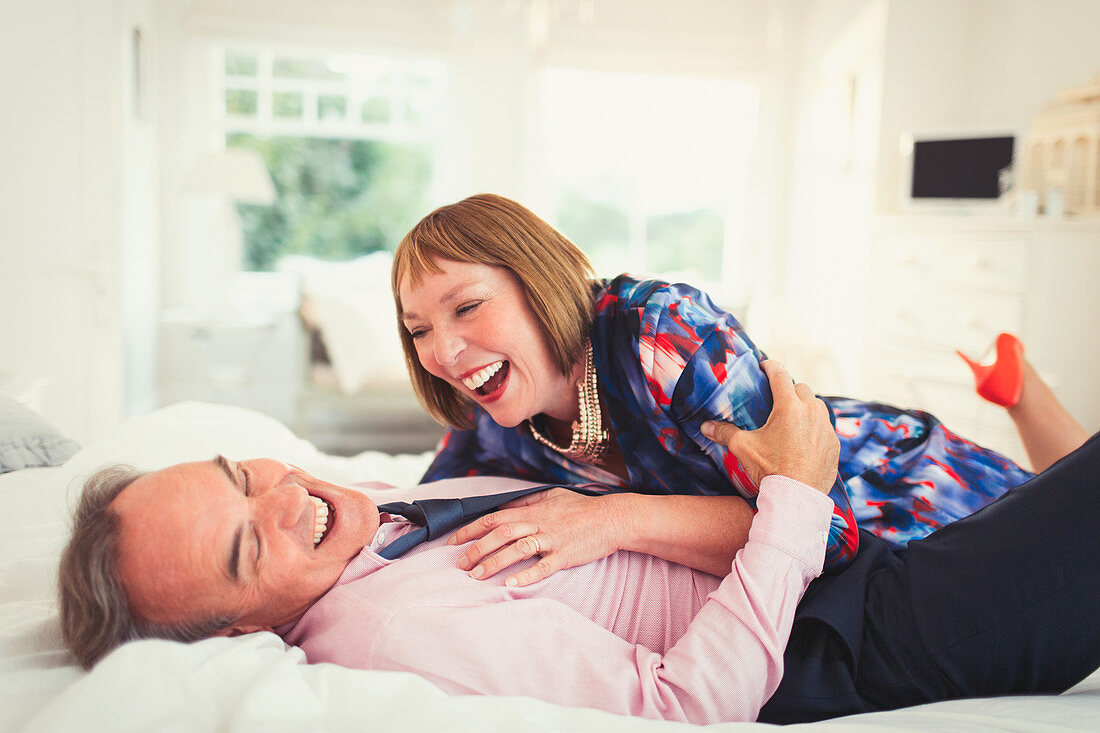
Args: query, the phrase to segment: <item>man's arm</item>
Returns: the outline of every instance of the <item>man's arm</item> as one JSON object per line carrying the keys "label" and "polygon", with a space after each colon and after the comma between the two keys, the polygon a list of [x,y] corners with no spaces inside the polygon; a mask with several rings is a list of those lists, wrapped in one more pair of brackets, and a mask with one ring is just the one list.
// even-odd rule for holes
{"label": "man's arm", "polygon": [[[837,449],[828,416],[817,407],[810,391],[791,385],[784,371],[768,367],[777,389],[773,431],[732,434],[731,450],[743,452],[747,465],[761,472],[758,511],[744,548],[735,556],[728,574],[691,621],[685,633],[662,655],[623,639],[569,606],[569,597],[515,599],[503,594],[493,603],[418,603],[370,621],[357,617],[355,603],[372,603],[372,596],[343,587],[337,590],[351,605],[326,617],[330,628],[303,645],[312,661],[328,661],[361,668],[409,671],[420,674],[452,694],[526,695],[565,705],[594,707],[617,713],[700,723],[753,719],[782,678],[782,656],[802,592],[822,568],[832,503],[826,496],[830,471],[835,471]],[[587,584],[561,586],[563,593],[609,593],[622,584],[605,577],[610,560],[577,571],[593,574]],[[647,592],[628,584],[640,576],[629,567],[623,581],[626,592]],[[812,488],[778,472],[816,482]],[[792,435],[801,437],[802,449],[794,449]],[[625,561],[640,557],[623,555]]]}
{"label": "man's arm", "polygon": [[785,367],[772,359],[761,364],[769,379],[775,404],[767,422],[763,427],[750,431],[742,430],[729,423],[711,421],[703,424],[703,432],[709,439],[726,445],[741,463],[752,480],[758,483],[766,475],[780,475],[795,479],[824,493],[829,493],[836,476],[840,449],[839,440],[829,421],[828,408],[805,383],[793,384]]}
{"label": "man's arm", "polygon": [[[840,445],[830,420],[827,407],[805,383],[793,384],[787,369],[777,362],[769,360],[762,365],[770,383],[774,405],[765,426],[753,431],[741,430],[731,423],[709,422],[703,425],[704,434],[710,439],[726,444],[757,485],[768,475],[786,476],[827,494],[832,490],[837,473]],[[691,496],[657,497],[637,496],[635,508],[628,515],[635,524],[619,549],[640,551],[714,574],[725,573],[734,554],[743,545],[752,521],[752,513],[744,501],[736,497],[705,497]]]}
{"label": "man's arm", "polygon": [[[604,594],[617,592],[652,593],[653,589],[630,587],[642,574],[631,565],[622,575],[605,570],[618,562],[646,562],[637,556],[620,556],[576,571],[592,575],[586,582],[561,581],[561,597],[510,599],[503,591],[498,603],[418,602],[389,614],[382,624],[357,620],[353,604],[328,617],[343,626],[323,655],[304,643],[309,659],[371,669],[415,672],[451,694],[526,695],[562,705],[592,707],[620,714],[703,723],[753,719],[782,678],[782,655],[801,593],[821,569],[832,502],[818,492],[784,478],[770,477],[762,485],[758,516],[747,544],[734,561],[729,572],[690,623],[684,634],[663,654],[625,640],[570,606],[570,594]],[[668,619],[637,618],[634,623],[659,625],[647,633],[661,638]],[[360,596],[341,587],[357,603]],[[390,589],[399,596],[406,593],[401,587]]]}

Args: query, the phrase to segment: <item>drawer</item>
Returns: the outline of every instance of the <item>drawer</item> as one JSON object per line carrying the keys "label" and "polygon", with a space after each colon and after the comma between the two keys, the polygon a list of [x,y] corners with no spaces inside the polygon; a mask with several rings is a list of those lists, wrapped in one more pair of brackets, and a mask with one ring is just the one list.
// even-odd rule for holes
{"label": "drawer", "polygon": [[867,392],[860,397],[877,400],[903,408],[923,410],[934,415],[951,431],[974,442],[1002,453],[1018,462],[1027,461],[1017,434],[1006,411],[981,399],[974,391],[970,370],[954,354],[928,355],[893,349],[871,349],[867,366]]}
{"label": "drawer", "polygon": [[160,378],[163,383],[185,382],[189,380],[207,380],[219,384],[240,384],[259,379],[278,380],[297,383],[302,380],[307,354],[299,322],[295,317],[260,325],[239,326],[218,324],[200,325],[185,323],[166,323],[161,326],[159,347]]}
{"label": "drawer", "polygon": [[938,346],[950,352],[960,348],[976,358],[990,345],[997,333],[1003,331],[1020,332],[1023,321],[1023,303],[1020,295],[976,294],[965,294],[937,288],[878,290],[871,304],[872,339],[889,339],[900,342],[903,347],[912,342]]}
{"label": "drawer", "polygon": [[876,244],[874,260],[874,282],[903,287],[915,286],[924,287],[945,285],[954,288],[1016,292],[1021,292],[1025,284],[1027,249],[1026,242],[1019,239],[986,239],[962,237],[945,233],[941,236],[898,236]]}
{"label": "drawer", "polygon": [[1022,293],[1025,282],[1027,249],[1024,241],[967,241],[959,243],[957,247],[949,247],[945,253],[945,282],[950,285],[968,289],[985,289]]}
{"label": "drawer", "polygon": [[926,238],[899,236],[880,243],[876,246],[873,259],[873,281],[882,285],[889,284],[902,287],[919,286],[937,283],[943,275],[946,248],[940,240]]}
{"label": "drawer", "polygon": [[965,364],[951,353],[946,352],[929,355],[906,353],[900,349],[876,348],[870,350],[867,371],[868,383],[875,397],[900,407],[932,410],[933,405],[950,406],[969,401],[971,394],[969,371]]}

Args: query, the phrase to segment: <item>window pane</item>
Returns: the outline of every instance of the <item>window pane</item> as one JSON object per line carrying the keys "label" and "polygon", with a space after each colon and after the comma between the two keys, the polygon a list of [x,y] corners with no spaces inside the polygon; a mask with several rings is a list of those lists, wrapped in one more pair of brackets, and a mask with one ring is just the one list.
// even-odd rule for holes
{"label": "window pane", "polygon": [[425,121],[425,117],[421,112],[420,107],[411,101],[406,101],[404,105],[405,115],[405,120],[410,124],[418,127],[423,125]]}
{"label": "window pane", "polygon": [[262,154],[275,184],[278,200],[271,206],[238,205],[245,239],[245,268],[268,271],[283,254],[304,254],[331,260],[347,259],[378,250],[393,250],[401,238],[429,209],[429,188],[432,176],[432,152],[427,146],[376,141],[285,137],[262,138],[245,134],[227,135],[227,146],[254,148]]}
{"label": "window pane", "polygon": [[234,90],[230,89],[225,92],[226,113],[236,115],[255,115],[258,108],[258,96],[256,91],[250,90]]}
{"label": "window pane", "polygon": [[647,219],[646,230],[649,267],[655,272],[681,272],[691,270],[701,270],[705,277],[714,278],[716,274],[702,269],[722,261],[724,223],[722,216],[712,209],[699,209],[694,211],[651,216]]}
{"label": "window pane", "polygon": [[348,78],[347,74],[333,70],[324,58],[304,58],[278,57],[273,60],[272,71],[273,76],[283,78],[328,80],[333,79],[344,79]]}
{"label": "window pane", "polygon": [[[555,224],[589,254],[601,276],[625,272],[682,277],[714,282],[722,277],[724,260],[746,247],[744,204],[752,148],[756,132],[758,89],[735,81],[599,72],[558,68],[545,71],[542,78],[540,199],[555,215]],[[726,231],[727,222],[736,222],[739,228]]]}
{"label": "window pane", "polygon": [[272,112],[276,117],[293,118],[298,118],[302,117],[303,111],[303,102],[302,95],[297,93],[279,92],[272,93]]}
{"label": "window pane", "polygon": [[220,61],[225,67],[253,70],[252,77],[224,75],[225,88],[237,88],[227,99],[226,133],[266,134],[273,120],[282,134],[296,134],[306,137],[331,134],[338,121],[345,135],[370,139],[380,137],[418,137],[425,142],[437,134],[439,121],[445,115],[447,68],[441,61],[429,59],[412,60],[359,54],[336,54],[309,56],[275,55],[272,60],[270,50],[251,54],[223,50]]}
{"label": "window pane", "polygon": [[226,68],[251,69],[252,79],[222,76],[227,110],[223,128],[227,145],[256,149],[266,162],[276,189],[276,202],[270,206],[237,206],[243,224],[245,269],[271,270],[279,258],[290,253],[334,260],[350,259],[380,249],[392,250],[412,225],[430,208],[438,132],[445,118],[446,65],[434,59],[411,60],[358,54],[294,55],[268,49],[242,60],[240,53],[224,52]]}
{"label": "window pane", "polygon": [[382,97],[372,97],[363,102],[361,109],[361,119],[365,122],[388,122],[390,118],[390,100]]}
{"label": "window pane", "polygon": [[242,53],[227,51],[225,55],[225,72],[227,75],[246,76],[256,76],[258,68],[258,60],[255,54]]}
{"label": "window pane", "polygon": [[347,101],[344,97],[336,95],[318,95],[318,118],[322,120],[331,119],[344,119],[346,116]]}
{"label": "window pane", "polygon": [[555,212],[555,223],[562,233],[580,246],[592,261],[597,273],[606,274],[616,268],[622,252],[629,246],[629,220],[625,210],[613,203],[588,199],[579,191],[571,190],[564,193]]}

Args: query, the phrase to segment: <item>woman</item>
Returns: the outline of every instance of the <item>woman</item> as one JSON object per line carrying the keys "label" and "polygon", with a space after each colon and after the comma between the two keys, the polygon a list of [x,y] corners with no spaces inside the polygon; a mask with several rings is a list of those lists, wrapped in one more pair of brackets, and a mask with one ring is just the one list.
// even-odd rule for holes
{"label": "woman", "polygon": [[[751,502],[758,488],[726,446],[711,441],[703,432],[704,422],[721,420],[746,430],[762,426],[771,408],[771,398],[760,363],[763,356],[735,320],[691,286],[620,277],[604,282],[594,280],[587,258],[571,242],[519,203],[486,193],[435,210],[414,227],[396,250],[392,280],[403,347],[414,388],[432,416],[451,427],[423,481],[466,475],[493,474],[560,483],[599,483],[655,496],[616,497],[594,512],[592,501],[551,495],[520,513],[498,512],[455,539],[460,542],[485,534],[463,557],[475,577],[486,577],[521,558],[539,553],[545,561],[511,580],[525,585],[558,570],[622,549],[639,549],[708,571],[708,560],[663,531],[679,523],[661,519],[672,513],[701,517],[700,535],[719,533],[743,544],[751,517]],[[970,513],[1032,475],[1008,459],[954,435],[927,413],[841,398],[827,398],[841,443],[840,472],[830,494],[835,506],[825,568],[840,568],[855,554],[858,524],[897,546]],[[589,517],[587,528],[604,527],[602,533],[578,529],[578,513]],[[722,513],[706,509],[713,501],[726,501]]]}

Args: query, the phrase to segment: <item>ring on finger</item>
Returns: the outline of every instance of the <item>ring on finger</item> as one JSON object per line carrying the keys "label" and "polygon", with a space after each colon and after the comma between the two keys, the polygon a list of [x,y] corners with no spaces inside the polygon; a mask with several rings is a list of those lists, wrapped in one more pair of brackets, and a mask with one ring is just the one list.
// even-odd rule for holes
{"label": "ring on finger", "polygon": [[534,550],[533,554],[540,554],[541,550],[540,543],[536,535],[530,535],[529,538],[534,544]]}

